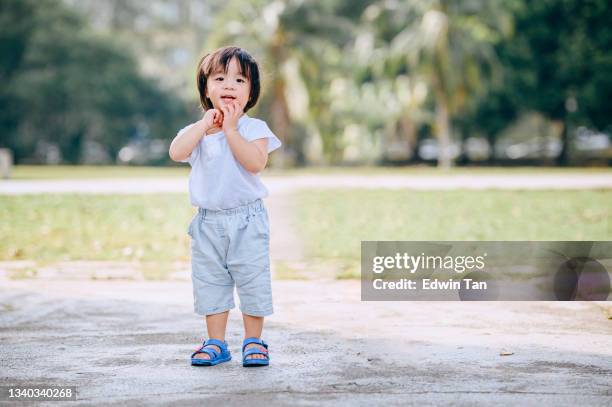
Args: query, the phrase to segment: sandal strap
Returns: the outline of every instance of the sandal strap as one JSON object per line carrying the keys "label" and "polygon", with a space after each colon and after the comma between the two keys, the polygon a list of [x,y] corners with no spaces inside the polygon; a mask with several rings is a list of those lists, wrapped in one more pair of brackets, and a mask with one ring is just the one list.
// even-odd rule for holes
{"label": "sandal strap", "polygon": [[[227,345],[225,341],[217,340],[219,339],[209,338],[203,344],[200,348],[193,353],[191,357],[193,358],[196,354],[201,353],[205,353],[209,355],[211,360],[216,358],[223,352],[227,351]],[[221,353],[214,348],[208,345],[214,345],[220,348]]]}
{"label": "sandal strap", "polygon": [[243,359],[250,355],[257,354],[261,354],[265,356],[265,357],[269,359],[268,351],[263,351],[255,347],[254,347],[247,349],[243,354]]}
{"label": "sandal strap", "polygon": [[205,353],[209,355],[210,356],[210,360],[217,358],[219,354],[214,348],[207,348],[203,346],[202,347],[194,352],[191,357],[192,358],[196,355],[200,353]]}
{"label": "sandal strap", "polygon": [[262,339],[254,337],[249,337],[251,338],[247,338],[243,341],[242,350],[243,354],[246,346],[252,343],[254,343],[262,346],[268,349],[268,345]]}
{"label": "sandal strap", "polygon": [[227,345],[225,341],[217,340],[219,339],[209,338],[204,342],[203,346],[212,345],[218,346],[222,351],[226,349],[227,347]]}

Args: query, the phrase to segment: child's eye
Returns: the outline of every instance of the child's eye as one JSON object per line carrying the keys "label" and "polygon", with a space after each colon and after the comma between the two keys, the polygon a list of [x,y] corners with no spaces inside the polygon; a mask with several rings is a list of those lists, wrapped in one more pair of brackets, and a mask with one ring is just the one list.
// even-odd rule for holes
{"label": "child's eye", "polygon": [[223,78],[222,77],[218,77],[214,80],[220,81],[218,80],[223,80]]}
{"label": "child's eye", "polygon": [[244,80],[239,78],[238,81],[239,82],[246,82]]}

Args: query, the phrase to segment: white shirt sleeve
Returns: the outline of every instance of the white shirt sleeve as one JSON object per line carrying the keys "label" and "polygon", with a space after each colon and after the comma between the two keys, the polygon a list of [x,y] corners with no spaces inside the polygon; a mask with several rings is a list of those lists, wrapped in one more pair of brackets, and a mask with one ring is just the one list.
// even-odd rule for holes
{"label": "white shirt sleeve", "polygon": [[265,121],[258,119],[253,118],[249,124],[245,136],[246,140],[250,142],[255,140],[264,138],[268,138],[268,153],[273,151],[280,147],[282,143],[270,129]]}
{"label": "white shirt sleeve", "polygon": [[[179,161],[181,162],[188,163],[193,166],[193,163],[197,158],[199,154],[201,140],[194,148],[191,153],[186,159],[182,160]],[[177,136],[182,134],[192,127],[195,123],[193,123],[186,126],[180,130],[177,134]]]}

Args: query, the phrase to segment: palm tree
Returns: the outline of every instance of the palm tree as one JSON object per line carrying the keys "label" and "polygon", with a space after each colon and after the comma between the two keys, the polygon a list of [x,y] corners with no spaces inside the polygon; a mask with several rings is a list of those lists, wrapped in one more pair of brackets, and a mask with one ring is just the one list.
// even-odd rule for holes
{"label": "palm tree", "polygon": [[[276,164],[283,166],[291,165],[294,157],[287,156],[298,147],[291,136],[292,118],[286,97],[288,81],[295,80],[284,67],[290,62],[297,62],[299,66],[298,72],[304,77],[310,72],[317,76],[323,70],[326,63],[325,51],[339,44],[349,41],[354,31],[354,26],[347,18],[336,12],[339,8],[352,6],[350,0],[335,0],[327,3],[290,0],[278,0],[271,2],[263,0],[252,1],[242,0],[233,0],[217,18],[216,29],[211,37],[209,47],[237,43],[263,58],[264,70],[271,78],[267,81],[268,105],[272,127],[284,143],[283,153],[279,154]],[[321,96],[314,77],[298,78],[305,82],[310,98],[315,100]],[[311,116],[322,105],[318,103],[311,103],[309,109]],[[318,69],[312,70],[313,62]],[[317,125],[313,119],[312,124]]]}
{"label": "palm tree", "polygon": [[450,152],[450,147],[452,136],[451,119],[486,91],[489,81],[499,80],[499,69],[493,45],[505,34],[511,30],[511,18],[502,8],[500,4],[483,0],[462,1],[442,0],[412,0],[406,3],[381,1],[375,5],[379,10],[366,10],[366,14],[374,15],[373,21],[381,18],[392,19],[396,24],[399,20],[404,27],[389,39],[387,53],[389,59],[403,59],[411,74],[420,76],[428,84],[435,102],[435,131],[439,145],[438,165],[443,168],[449,168],[454,164]]}

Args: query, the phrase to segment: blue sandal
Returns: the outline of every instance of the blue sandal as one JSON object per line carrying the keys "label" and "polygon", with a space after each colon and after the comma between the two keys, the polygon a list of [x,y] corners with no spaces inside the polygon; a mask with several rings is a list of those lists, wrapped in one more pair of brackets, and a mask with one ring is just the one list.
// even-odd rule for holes
{"label": "blue sandal", "polygon": [[[209,339],[204,342],[202,346],[191,355],[191,365],[204,366],[213,366],[231,360],[231,354],[229,350],[225,341],[221,341],[216,339]],[[209,355],[210,359],[194,358],[195,354],[196,355],[200,353],[205,353]],[[209,347],[205,347],[208,345],[215,345],[220,348],[221,352],[218,352],[215,348]]]}
{"label": "blue sandal", "polygon": [[[246,367],[265,366],[269,365],[269,361],[268,346],[264,341],[260,339],[255,337],[247,338],[243,341],[242,349],[243,359],[243,366]],[[245,347],[251,343],[255,343],[264,347],[265,351],[262,350],[257,347],[251,347],[245,351]],[[247,356],[255,354],[261,354],[266,357],[263,359],[247,358]]]}

